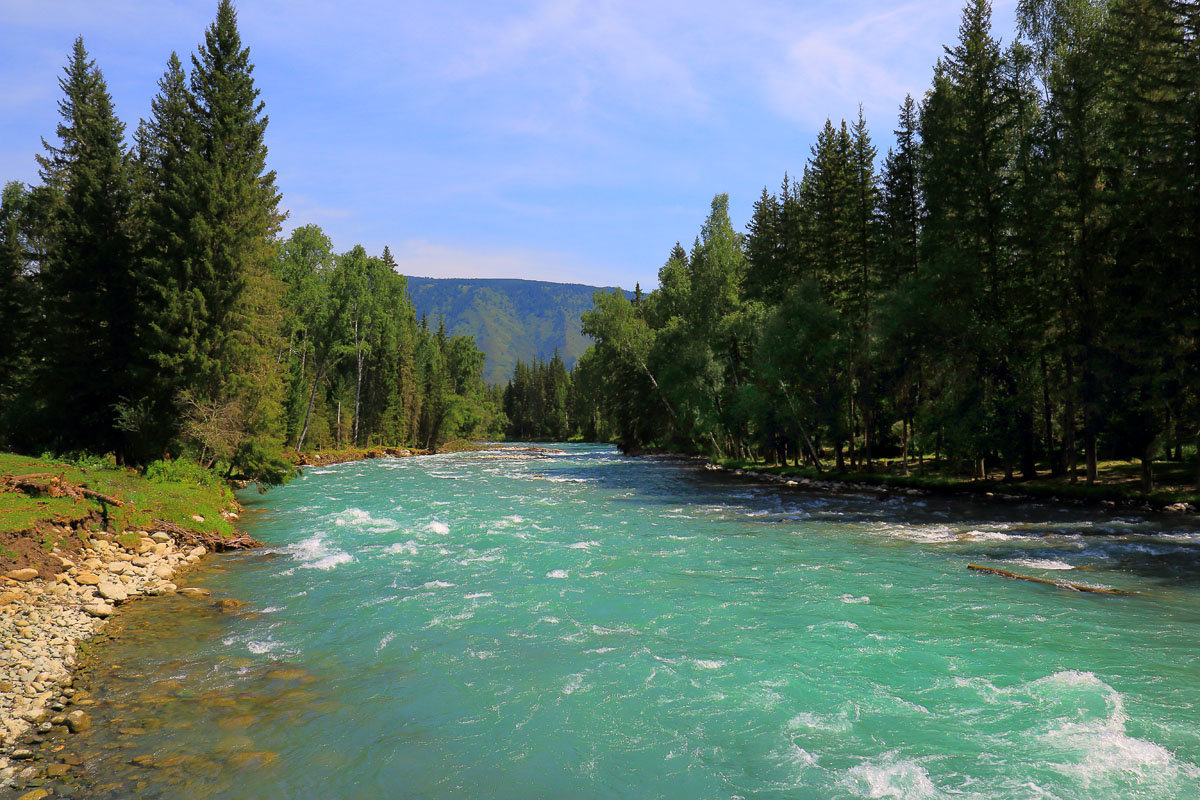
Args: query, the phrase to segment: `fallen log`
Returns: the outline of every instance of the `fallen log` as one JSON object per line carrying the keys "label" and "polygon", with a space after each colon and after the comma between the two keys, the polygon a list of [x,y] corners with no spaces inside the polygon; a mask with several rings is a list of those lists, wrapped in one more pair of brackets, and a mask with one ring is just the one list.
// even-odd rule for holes
{"label": "fallen log", "polygon": [[247,550],[262,547],[264,543],[245,535],[226,537],[218,533],[200,532],[187,529],[174,523],[155,519],[152,530],[160,530],[171,534],[177,543],[194,546],[200,545],[211,551]]}
{"label": "fallen log", "polygon": [[1021,574],[1002,569],[973,564],[968,564],[968,569],[974,571],[1012,579],[1021,580],[1048,585],[1072,591],[1110,595],[1128,595],[1133,593],[1124,590],[1104,588],[1064,581],[1054,580]]}

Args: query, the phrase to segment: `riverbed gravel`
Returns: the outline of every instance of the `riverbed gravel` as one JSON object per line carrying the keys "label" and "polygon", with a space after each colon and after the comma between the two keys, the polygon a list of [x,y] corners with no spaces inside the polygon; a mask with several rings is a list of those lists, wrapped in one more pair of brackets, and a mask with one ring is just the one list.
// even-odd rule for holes
{"label": "riverbed gravel", "polygon": [[50,579],[39,579],[36,570],[15,569],[0,577],[0,789],[22,785],[32,757],[42,737],[61,725],[72,733],[84,730],[92,723],[86,709],[74,707],[73,671],[81,658],[84,643],[102,629],[121,605],[137,598],[176,593],[178,575],[205,555],[205,547],[179,547],[166,531],[134,536],[93,535],[85,549],[73,554],[54,553],[62,569]]}

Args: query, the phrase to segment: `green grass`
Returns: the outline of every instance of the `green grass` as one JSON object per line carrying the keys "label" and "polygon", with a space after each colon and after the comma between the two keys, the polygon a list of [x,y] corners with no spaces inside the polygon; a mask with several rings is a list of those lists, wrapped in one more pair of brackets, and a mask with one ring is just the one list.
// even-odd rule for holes
{"label": "green grass", "polygon": [[1200,493],[1194,486],[1194,468],[1186,464],[1168,463],[1154,467],[1158,488],[1147,493],[1140,488],[1140,464],[1118,461],[1101,462],[1098,466],[1098,482],[1090,487],[1081,481],[1071,485],[1065,477],[1042,476],[1036,479],[1007,481],[1001,476],[978,479],[937,473],[938,465],[926,462],[927,475],[916,475],[916,465],[910,464],[910,475],[903,475],[899,463],[882,463],[877,471],[838,471],[828,468],[819,474],[812,466],[789,466],[766,462],[718,458],[715,462],[731,469],[742,469],[786,477],[868,484],[898,488],[911,488],[944,493],[986,494],[991,493],[1023,495],[1038,498],[1057,498],[1099,502],[1107,500],[1123,503],[1146,502],[1161,506],[1182,502],[1200,504]]}
{"label": "green grass", "polygon": [[[63,481],[88,488],[130,505],[115,507],[90,499],[77,501],[70,498],[33,497],[18,492],[0,492],[0,531],[26,531],[45,521],[69,522],[86,518],[94,512],[107,513],[110,529],[119,533],[131,527],[151,527],[155,519],[173,523],[194,531],[231,536],[234,529],[220,513],[235,506],[232,490],[217,478],[190,462],[156,462],[143,474],[103,459],[72,461],[0,453],[0,475],[26,475],[38,473],[60,476]],[[204,522],[197,521],[193,515],[203,516]]]}

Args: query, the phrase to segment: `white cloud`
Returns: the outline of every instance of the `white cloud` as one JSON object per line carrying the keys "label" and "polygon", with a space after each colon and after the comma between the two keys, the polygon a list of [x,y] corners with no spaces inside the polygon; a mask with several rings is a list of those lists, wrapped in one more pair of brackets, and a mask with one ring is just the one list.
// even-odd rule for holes
{"label": "white cloud", "polygon": [[399,270],[403,274],[423,277],[446,278],[517,278],[568,283],[615,283],[617,279],[603,280],[604,270],[582,264],[573,256],[555,252],[515,248],[482,249],[453,244],[432,242],[420,239],[410,239],[391,249]]}

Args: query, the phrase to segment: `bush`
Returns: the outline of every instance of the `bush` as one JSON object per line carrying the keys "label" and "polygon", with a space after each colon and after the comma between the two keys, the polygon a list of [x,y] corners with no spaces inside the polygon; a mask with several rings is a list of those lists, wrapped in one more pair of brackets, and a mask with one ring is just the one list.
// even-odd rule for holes
{"label": "bush", "polygon": [[243,443],[236,452],[233,465],[243,479],[256,482],[259,493],[266,492],[270,487],[284,484],[296,475],[296,467],[277,450],[266,447],[257,441],[252,440]]}
{"label": "bush", "polygon": [[149,480],[156,483],[179,483],[217,488],[223,485],[222,478],[192,459],[183,458],[172,460],[160,460],[152,462],[146,469],[145,477]]}

